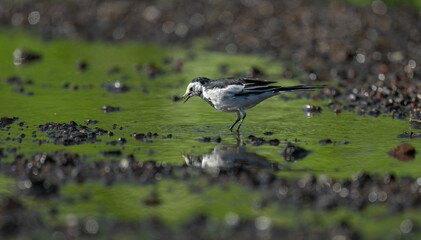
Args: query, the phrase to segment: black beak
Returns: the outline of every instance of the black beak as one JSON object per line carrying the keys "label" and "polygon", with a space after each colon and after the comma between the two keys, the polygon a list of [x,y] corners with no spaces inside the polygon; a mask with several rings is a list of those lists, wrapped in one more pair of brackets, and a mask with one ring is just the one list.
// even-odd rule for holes
{"label": "black beak", "polygon": [[192,95],[186,95],[182,97],[185,98],[186,98],[183,103],[187,102],[187,99],[188,101],[191,96]]}

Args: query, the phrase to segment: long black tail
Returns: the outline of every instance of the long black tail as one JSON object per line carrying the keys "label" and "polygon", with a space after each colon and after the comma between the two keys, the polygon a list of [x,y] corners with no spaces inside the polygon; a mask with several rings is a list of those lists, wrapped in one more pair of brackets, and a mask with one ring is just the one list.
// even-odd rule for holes
{"label": "long black tail", "polygon": [[318,89],[321,89],[327,86],[328,85],[298,85],[296,86],[291,86],[283,87],[279,87],[274,90],[275,93],[286,92],[304,91],[310,91]]}

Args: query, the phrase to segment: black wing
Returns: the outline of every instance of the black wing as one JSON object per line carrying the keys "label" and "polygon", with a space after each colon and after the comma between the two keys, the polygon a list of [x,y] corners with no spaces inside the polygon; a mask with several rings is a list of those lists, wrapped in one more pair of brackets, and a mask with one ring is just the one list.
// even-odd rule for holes
{"label": "black wing", "polygon": [[230,78],[226,78],[214,80],[209,81],[206,85],[206,87],[211,88],[225,88],[230,85],[241,85],[245,87],[241,93],[235,94],[238,96],[242,95],[257,94],[268,92],[274,92],[272,93],[283,92],[299,91],[312,90],[319,89],[325,87],[325,85],[302,85],[282,87],[280,86],[268,86],[269,84],[276,83],[275,81],[270,81],[257,79],[245,78],[237,78],[234,77]]}
{"label": "black wing", "polygon": [[269,92],[277,93],[280,92],[307,91],[318,89],[325,87],[325,85],[300,85],[283,87],[279,86],[267,86],[270,84],[275,83],[277,82],[271,81],[261,80],[255,79],[251,79],[243,78],[242,80],[244,83],[244,87],[243,92],[237,94],[235,94],[239,96],[242,95],[259,94]]}
{"label": "black wing", "polygon": [[256,79],[242,78],[231,77],[233,78],[225,78],[214,80],[209,81],[206,85],[206,87],[211,88],[225,88],[230,85],[242,85],[246,88],[252,88],[267,87],[268,84],[274,83],[276,82],[270,81]]}

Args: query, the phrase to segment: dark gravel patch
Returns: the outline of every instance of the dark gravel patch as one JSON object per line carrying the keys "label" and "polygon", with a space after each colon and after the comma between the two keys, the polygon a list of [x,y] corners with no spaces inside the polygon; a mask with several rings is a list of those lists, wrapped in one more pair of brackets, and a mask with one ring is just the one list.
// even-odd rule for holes
{"label": "dark gravel patch", "polygon": [[[271,145],[276,146],[280,144],[280,141],[277,139],[276,138],[274,139],[267,140],[261,137],[257,137],[253,135],[250,135],[247,137],[248,141],[245,141],[248,143],[254,146],[259,146],[263,144],[267,144]],[[271,135],[274,133],[266,132],[268,133],[264,133],[264,135]]]}
{"label": "dark gravel patch", "polygon": [[66,146],[87,143],[92,143],[101,141],[96,137],[100,135],[107,135],[112,137],[113,133],[107,130],[100,128],[94,127],[96,128],[89,128],[85,126],[80,125],[73,121],[70,121],[68,124],[64,123],[51,123],[53,122],[43,124],[38,126],[38,131],[46,132],[48,138],[52,139],[54,144],[62,145]]}
{"label": "dark gravel patch", "polygon": [[20,119],[16,117],[1,117],[0,120],[0,128],[4,128],[5,126],[9,125],[18,120]]}

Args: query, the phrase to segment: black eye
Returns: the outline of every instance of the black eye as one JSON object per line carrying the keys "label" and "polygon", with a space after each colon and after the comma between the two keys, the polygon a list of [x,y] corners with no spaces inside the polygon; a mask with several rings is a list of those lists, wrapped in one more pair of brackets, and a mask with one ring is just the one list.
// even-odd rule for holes
{"label": "black eye", "polygon": [[193,90],[192,86],[189,90],[189,91],[193,91]]}

